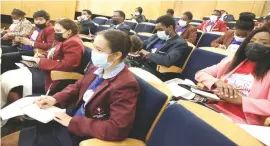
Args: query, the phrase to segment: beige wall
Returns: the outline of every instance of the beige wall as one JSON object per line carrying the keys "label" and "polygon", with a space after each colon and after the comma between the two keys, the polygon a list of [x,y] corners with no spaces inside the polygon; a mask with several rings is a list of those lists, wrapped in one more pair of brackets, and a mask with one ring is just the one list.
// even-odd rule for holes
{"label": "beige wall", "polygon": [[[265,6],[265,1],[251,0],[245,1],[241,0],[232,0],[228,1],[220,0],[208,0],[210,1],[202,0],[82,0],[77,2],[76,11],[80,11],[87,8],[91,10],[94,14],[108,15],[108,16],[112,15],[112,11],[118,9],[123,10],[129,18],[131,12],[132,14],[137,6],[142,6],[144,10],[144,13],[148,19],[155,19],[159,16],[164,14],[168,8],[174,8],[176,16],[181,16],[182,13],[186,11],[191,11],[195,18],[201,19],[202,17],[207,16],[211,14],[212,10],[217,9],[224,9],[235,16],[237,19],[240,13],[245,11],[252,12],[256,14],[256,16],[262,16],[265,7],[270,10],[269,6]],[[269,0],[266,4],[270,5]]]}
{"label": "beige wall", "polygon": [[76,0],[60,0],[56,1],[52,0],[1,0],[1,14],[5,14],[10,15],[11,11],[15,8],[21,9],[26,12],[27,16],[26,14],[27,17],[32,17],[35,11],[43,9],[47,11],[50,15],[51,16],[51,20],[55,20],[57,18],[68,18],[73,19],[75,14],[76,4]]}

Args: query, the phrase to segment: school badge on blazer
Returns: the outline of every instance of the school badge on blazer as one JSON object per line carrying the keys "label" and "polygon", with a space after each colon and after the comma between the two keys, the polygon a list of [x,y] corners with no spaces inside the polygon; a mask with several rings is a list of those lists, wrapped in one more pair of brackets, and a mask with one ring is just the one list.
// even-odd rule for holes
{"label": "school badge on blazer", "polygon": [[106,116],[105,111],[101,108],[99,107],[95,109],[93,113],[94,113],[93,117],[96,118],[104,118],[102,117]]}

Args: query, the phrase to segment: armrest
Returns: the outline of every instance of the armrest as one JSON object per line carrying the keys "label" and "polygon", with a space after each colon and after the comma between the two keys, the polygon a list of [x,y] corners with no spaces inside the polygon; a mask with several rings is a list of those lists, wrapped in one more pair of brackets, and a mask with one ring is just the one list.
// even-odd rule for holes
{"label": "armrest", "polygon": [[270,126],[270,117],[266,118],[264,125],[266,126]]}
{"label": "armrest", "polygon": [[89,42],[83,42],[83,45],[91,49],[91,51],[94,47],[93,43]]}
{"label": "armrest", "polygon": [[82,34],[78,34],[81,39],[86,39],[90,41],[93,41],[94,39],[94,38],[88,35]]}
{"label": "armrest", "polygon": [[89,139],[81,142],[79,146],[143,146],[147,145],[143,142],[142,141],[130,138],[128,138],[120,142],[113,142],[105,141],[97,139]]}
{"label": "armrest", "polygon": [[144,32],[139,32],[138,35],[148,36],[149,37],[153,35],[152,33]]}
{"label": "armrest", "polygon": [[75,72],[71,72],[57,71],[51,71],[51,78],[53,81],[62,80],[78,80],[82,78],[83,76],[84,75]]}
{"label": "armrest", "polygon": [[157,71],[161,73],[181,73],[183,71],[182,68],[176,66],[166,67],[161,65],[157,65]]}

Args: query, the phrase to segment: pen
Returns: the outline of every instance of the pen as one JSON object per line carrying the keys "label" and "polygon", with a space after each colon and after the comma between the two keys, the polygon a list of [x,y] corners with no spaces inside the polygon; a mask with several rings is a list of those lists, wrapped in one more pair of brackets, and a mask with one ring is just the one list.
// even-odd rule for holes
{"label": "pen", "polygon": [[52,83],[51,83],[47,91],[45,96],[48,96],[50,91],[50,89],[52,85]]}

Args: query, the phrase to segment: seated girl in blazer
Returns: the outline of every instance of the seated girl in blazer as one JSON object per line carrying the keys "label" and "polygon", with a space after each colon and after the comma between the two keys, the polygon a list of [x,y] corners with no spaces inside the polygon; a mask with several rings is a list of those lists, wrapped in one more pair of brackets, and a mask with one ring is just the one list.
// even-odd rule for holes
{"label": "seated girl in blazer", "polygon": [[92,51],[92,60],[93,64],[89,69],[85,76],[74,84],[70,85],[60,92],[52,96],[42,97],[36,100],[36,104],[42,108],[49,107],[57,104],[63,107],[67,107],[71,102],[73,109],[69,114],[63,113],[55,115],[55,120],[47,124],[23,130],[19,133],[14,134],[1,140],[3,146],[16,142],[20,141],[21,146],[47,145],[54,146],[78,146],[80,141],[90,138],[96,138],[107,141],[121,141],[128,137],[131,130],[133,121],[135,117],[136,105],[140,89],[136,80],[123,61],[129,52],[133,45],[133,44],[129,36],[125,33],[118,30],[106,30],[97,35],[94,41],[94,48]]}
{"label": "seated girl in blazer", "polygon": [[2,74],[1,88],[1,93],[2,107],[6,102],[8,97],[12,101],[25,96],[32,94],[32,91],[39,91],[39,93],[45,93],[49,86],[51,90],[55,88],[57,84],[56,82],[52,82],[50,75],[50,70],[65,71],[77,71],[81,62],[83,54],[83,45],[81,40],[79,36],[77,35],[78,29],[77,25],[71,20],[67,19],[64,19],[56,23],[55,28],[55,35],[56,45],[47,52],[43,54],[37,53],[34,58],[34,62],[37,64],[38,68],[25,67],[23,68],[8,71]]}
{"label": "seated girl in blazer", "polygon": [[225,49],[226,49],[234,53],[236,52],[240,45],[244,40],[247,35],[253,30],[255,24],[253,20],[253,16],[252,16],[249,14],[248,14],[242,13],[244,14],[240,14],[239,20],[237,20],[235,26],[235,30],[231,30],[227,31],[224,35],[211,42],[211,46],[214,47]]}
{"label": "seated girl in blazer", "polygon": [[270,116],[270,65],[270,32],[268,28],[263,28],[256,30],[249,35],[240,46],[234,57],[235,58],[226,58],[216,65],[207,68],[200,71],[196,74],[195,79],[199,82],[203,83],[208,89],[217,90],[217,94],[220,98],[224,100],[212,105],[210,105],[222,113],[223,113],[229,117],[234,121],[239,123],[243,123],[255,125],[263,125],[266,118]]}

